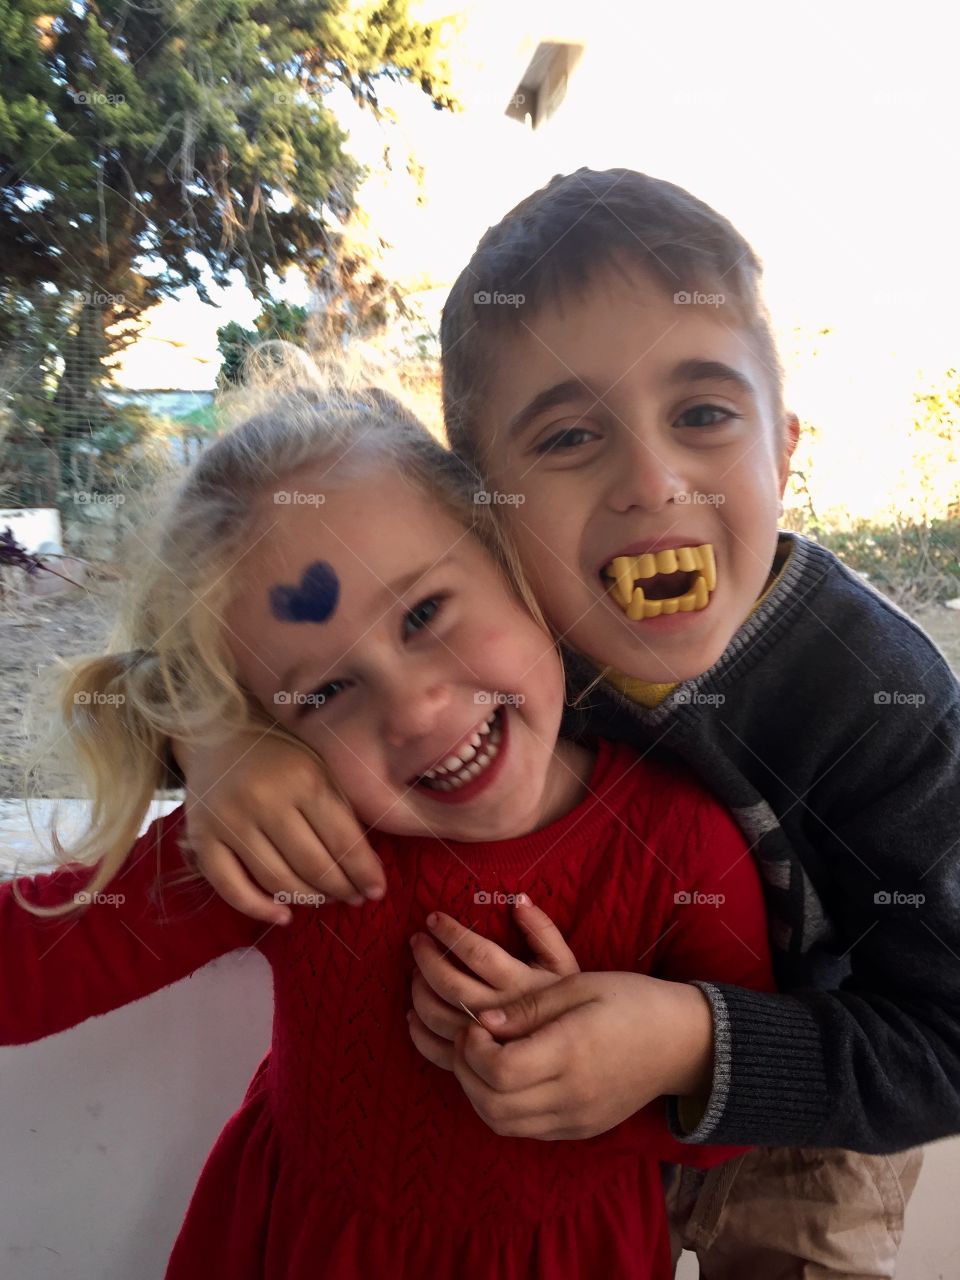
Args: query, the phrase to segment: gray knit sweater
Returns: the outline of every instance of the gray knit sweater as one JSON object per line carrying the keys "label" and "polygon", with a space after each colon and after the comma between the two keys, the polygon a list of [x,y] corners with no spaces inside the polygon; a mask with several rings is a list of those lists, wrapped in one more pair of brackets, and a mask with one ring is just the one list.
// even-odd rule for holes
{"label": "gray knit sweater", "polygon": [[[712,669],[681,684],[655,709],[637,705],[605,682],[593,688],[567,723],[568,731],[626,740],[639,749],[675,755],[688,763],[733,812],[749,840],[764,882],[779,995],[762,994],[721,984],[701,983],[715,1016],[715,1062],[712,1095],[697,1131],[685,1136],[672,1112],[676,1136],[715,1143],[845,1147],[868,1152],[889,1152],[960,1132],[960,687],[941,654],[922,629],[826,550],[800,536],[785,534],[791,552],[776,584]],[[596,671],[570,654],[567,665],[574,696],[596,678]]]}

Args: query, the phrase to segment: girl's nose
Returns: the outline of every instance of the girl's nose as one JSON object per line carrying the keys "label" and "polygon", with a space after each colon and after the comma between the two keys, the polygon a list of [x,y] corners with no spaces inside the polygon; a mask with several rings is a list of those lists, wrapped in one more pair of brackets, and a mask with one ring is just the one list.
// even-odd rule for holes
{"label": "girl's nose", "polygon": [[432,732],[439,716],[447,709],[450,698],[450,686],[434,679],[418,683],[409,680],[399,681],[392,689],[384,691],[382,706],[384,740],[392,747],[402,748],[412,741],[426,736]]}
{"label": "girl's nose", "polygon": [[679,473],[668,442],[661,438],[645,439],[637,432],[624,432],[623,446],[611,458],[612,473],[608,495],[609,504],[616,512],[625,512],[635,507],[652,512],[659,511],[679,494],[685,492],[687,486]]}

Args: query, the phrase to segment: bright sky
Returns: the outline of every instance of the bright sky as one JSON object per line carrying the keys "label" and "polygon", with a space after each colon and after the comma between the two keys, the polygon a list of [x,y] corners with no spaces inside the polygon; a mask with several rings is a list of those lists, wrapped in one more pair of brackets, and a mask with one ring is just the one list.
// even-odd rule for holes
{"label": "bright sky", "polygon": [[[840,6],[820,0],[794,7],[739,2],[633,7],[618,1],[472,0],[451,49],[456,85],[467,110],[455,116],[436,112],[412,89],[385,92],[401,123],[388,131],[395,172],[371,177],[361,196],[373,228],[394,244],[389,268],[413,290],[433,283],[436,306],[488,224],[553,174],[586,165],[636,167],[686,187],[728,216],[758,250],[766,265],[767,295],[788,363],[788,395],[801,417],[820,425],[834,489],[823,501],[845,501],[854,479],[865,510],[896,482],[913,389],[939,383],[959,363],[960,255],[956,230],[960,177],[953,150],[958,94],[955,64],[959,22],[948,9],[926,1],[895,10],[857,0]],[[139,386],[209,387],[214,381],[215,328],[229,318],[250,322],[256,310],[241,288],[225,293],[219,313],[193,299],[158,307],[147,335],[126,357],[122,381]],[[581,40],[587,47],[557,114],[544,128],[531,132],[502,113],[539,40]],[[342,100],[337,108],[359,157],[374,161],[385,141],[382,131]],[[406,146],[426,169],[426,202],[421,208],[405,168]]]}

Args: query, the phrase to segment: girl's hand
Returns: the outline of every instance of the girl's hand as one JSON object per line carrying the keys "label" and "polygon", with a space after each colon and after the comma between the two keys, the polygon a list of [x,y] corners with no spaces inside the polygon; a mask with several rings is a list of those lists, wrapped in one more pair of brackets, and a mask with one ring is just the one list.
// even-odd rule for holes
{"label": "girl's hand", "polygon": [[713,1054],[712,1014],[706,998],[697,987],[626,972],[593,972],[564,978],[547,988],[529,992],[507,1007],[482,1015],[484,1026],[470,1025],[457,1033],[453,1069],[478,1115],[499,1135],[549,1140],[586,1138],[607,1131],[664,1093],[703,1098],[710,1089]]}
{"label": "girl's hand", "polygon": [[355,817],[333,790],[319,761],[306,751],[271,734],[254,732],[223,740],[210,749],[174,744],[175,756],[186,778],[186,843],[193,849],[199,868],[216,892],[238,911],[266,923],[288,923],[292,916],[287,903],[297,903],[297,895],[306,895],[306,903],[318,904],[318,896],[359,905],[367,897],[383,896],[386,882],[380,861],[369,846]]}
{"label": "girl's hand", "polygon": [[[429,1061],[448,1070],[454,1070],[454,1037],[475,1021],[462,1008],[461,1001],[475,1014],[557,982],[561,977],[580,973],[576,960],[553,921],[526,896],[514,906],[514,918],[526,936],[537,959],[529,963],[517,959],[494,942],[465,928],[451,917],[436,911],[427,921],[437,942],[419,933],[410,940],[417,967],[412,988],[414,1010],[408,1016],[411,1036],[417,1048]],[[472,972],[467,975],[447,957],[452,953]]]}

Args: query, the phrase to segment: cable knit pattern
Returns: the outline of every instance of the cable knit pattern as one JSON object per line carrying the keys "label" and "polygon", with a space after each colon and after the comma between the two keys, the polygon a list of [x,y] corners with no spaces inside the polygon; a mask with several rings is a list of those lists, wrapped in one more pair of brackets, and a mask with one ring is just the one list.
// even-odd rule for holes
{"label": "cable knit pattern", "polygon": [[[637,1280],[671,1274],[658,1160],[709,1166],[735,1149],[679,1144],[669,1133],[662,1099],[608,1132],[583,1142],[552,1142],[498,1137],[478,1118],[454,1076],[425,1061],[411,1044],[406,1019],[414,964],[407,940],[439,908],[519,955],[529,954],[504,896],[526,892],[554,918],[584,970],[633,970],[686,981],[713,980],[772,990],[760,882],[734,820],[690,776],[601,743],[588,796],[562,820],[526,837],[488,845],[371,835],[386,870],[388,896],[363,908],[295,906],[292,925],[265,930],[200,887],[172,889],[166,881],[181,868],[182,809],[154,823],[108,890],[126,896],[122,905],[94,904],[77,921],[41,922],[20,909],[7,885],[0,889],[0,942],[5,972],[18,974],[0,999],[0,1042],[13,1045],[40,1038],[173,983],[227,950],[257,946],[274,970],[275,1014],[271,1048],[207,1160],[169,1264],[166,1280],[300,1280],[457,1275],[465,1280],[591,1280],[602,1274]],[[90,870],[73,867],[19,882],[33,902],[59,902],[85,885]]]}

